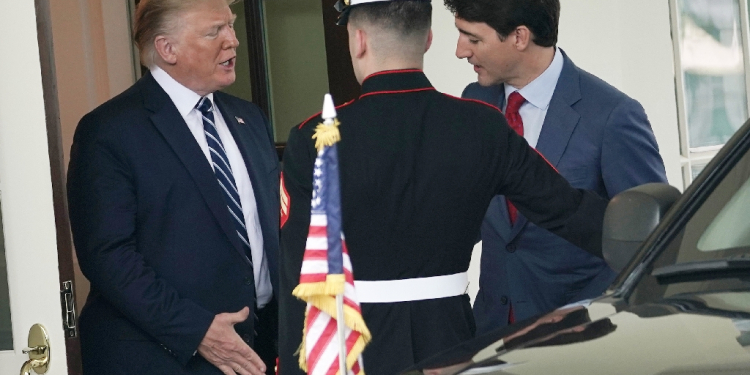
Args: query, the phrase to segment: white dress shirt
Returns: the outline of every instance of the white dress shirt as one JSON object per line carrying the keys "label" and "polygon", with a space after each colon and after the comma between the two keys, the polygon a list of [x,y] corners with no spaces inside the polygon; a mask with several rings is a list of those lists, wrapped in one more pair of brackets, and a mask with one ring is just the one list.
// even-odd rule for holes
{"label": "white dress shirt", "polygon": [[559,48],[556,47],[554,58],[550,65],[542,74],[520,90],[510,85],[505,84],[505,103],[503,107],[503,112],[505,112],[509,95],[517,90],[527,101],[520,107],[519,113],[523,121],[524,131],[524,137],[531,147],[536,147],[549,106],[552,97],[563,67],[563,58]]}
{"label": "white dress shirt", "polygon": [[[238,191],[242,208],[252,255],[253,268],[258,308],[263,308],[271,299],[273,294],[266,257],[263,250],[263,240],[254,193],[245,162],[234,139],[213,99],[213,94],[208,94],[207,98],[212,102],[216,128],[227,155]],[[195,108],[201,97],[175,80],[167,73],[158,67],[151,67],[151,74],[172,100],[204,154],[212,168],[211,157],[205,135],[201,112]]]}

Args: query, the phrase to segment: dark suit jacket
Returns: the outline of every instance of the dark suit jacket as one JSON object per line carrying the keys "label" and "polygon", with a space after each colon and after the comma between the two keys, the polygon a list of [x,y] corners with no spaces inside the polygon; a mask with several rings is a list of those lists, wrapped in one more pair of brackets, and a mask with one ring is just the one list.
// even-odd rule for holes
{"label": "dark suit jacket", "polygon": [[[76,130],[68,174],[68,197],[72,230],[79,263],[84,274],[91,282],[91,292],[81,315],[80,326],[84,371],[88,373],[107,373],[218,374],[222,373],[195,353],[216,313],[237,311],[253,304],[255,290],[250,265],[244,255],[219,186],[208,161],[171,100],[151,75],[147,74],[130,88],[83,117]],[[256,105],[217,91],[214,98],[244,158],[254,190],[273,287],[277,291],[278,279],[279,167],[268,122]],[[253,322],[252,318],[234,327],[247,343],[253,344]]]}
{"label": "dark suit jacket", "polygon": [[[608,199],[626,189],[649,182],[666,182],[665,169],[647,116],[639,103],[598,78],[578,68],[563,52],[564,65],[548,109],[536,148],[574,187],[591,190]],[[474,306],[478,334],[508,324],[509,304],[512,303],[515,319],[521,320],[582,299],[592,298],[603,293],[617,274],[600,258],[595,257],[557,236],[529,222],[521,213],[515,224],[511,227],[504,196],[497,196],[492,200],[482,226],[482,249],[480,287]],[[467,86],[462,96],[466,98],[478,99],[502,108],[505,100],[504,86],[483,87],[475,83]]]}

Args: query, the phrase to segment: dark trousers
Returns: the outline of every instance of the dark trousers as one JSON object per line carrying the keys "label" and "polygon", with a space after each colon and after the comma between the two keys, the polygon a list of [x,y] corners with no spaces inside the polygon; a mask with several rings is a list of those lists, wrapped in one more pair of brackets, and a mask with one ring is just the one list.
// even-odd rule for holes
{"label": "dark trousers", "polygon": [[275,375],[276,362],[278,355],[278,306],[275,296],[268,304],[258,311],[258,327],[255,329],[257,334],[254,339],[254,349],[265,364],[267,368],[266,375]]}

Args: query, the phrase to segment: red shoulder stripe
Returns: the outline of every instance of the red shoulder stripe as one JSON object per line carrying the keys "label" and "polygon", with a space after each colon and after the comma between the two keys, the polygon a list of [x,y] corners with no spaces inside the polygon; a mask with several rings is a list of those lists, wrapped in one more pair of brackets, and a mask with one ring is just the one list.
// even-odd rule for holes
{"label": "red shoulder stripe", "polygon": [[[323,112],[317,112],[317,113],[311,116],[301,123],[298,128],[300,129],[305,125],[311,120],[315,118]],[[335,107],[338,109],[348,105],[354,102],[357,99],[353,99],[348,102],[345,103]]]}
{"label": "red shoulder stripe", "polygon": [[[552,169],[559,174],[559,172],[555,166],[542,154],[537,150],[533,148],[532,149],[552,168]],[[530,144],[529,147],[531,147]]]}
{"label": "red shoulder stripe", "polygon": [[457,97],[452,95],[443,93],[443,95],[445,95],[454,99],[471,102],[479,103],[490,107],[502,113],[502,112],[499,108],[495,106],[480,100]]}
{"label": "red shoulder stripe", "polygon": [[426,87],[428,88],[410,89],[406,90],[386,91],[381,91],[371,92],[364,94],[362,94],[359,98],[361,99],[368,96],[383,94],[392,94],[409,93],[414,92],[429,91],[433,91],[436,89],[433,87]]}

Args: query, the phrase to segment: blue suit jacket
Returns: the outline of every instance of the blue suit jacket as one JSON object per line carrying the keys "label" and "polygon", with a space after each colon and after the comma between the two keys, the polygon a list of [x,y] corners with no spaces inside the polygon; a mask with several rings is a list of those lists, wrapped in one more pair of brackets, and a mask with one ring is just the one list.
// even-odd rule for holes
{"label": "blue suit jacket", "polygon": [[[578,68],[563,52],[564,65],[548,109],[536,148],[574,187],[595,191],[603,197],[609,198],[626,189],[649,182],[666,182],[665,168],[646,114],[639,103],[598,78]],[[579,300],[600,296],[617,275],[602,259],[595,257],[547,231],[531,223],[520,213],[514,225],[510,225],[504,196],[497,196],[491,202],[481,229],[483,244],[479,290],[474,306],[478,334],[507,324],[510,303],[516,320],[521,320]],[[503,86],[483,87],[475,83],[466,86],[462,97],[477,99],[502,108],[505,98]]]}
{"label": "blue suit jacket", "polygon": [[[216,313],[240,311],[244,306],[253,307],[255,289],[250,265],[245,256],[221,191],[207,159],[171,100],[151,75],[147,74],[130,88],[83,117],[76,129],[68,175],[68,194],[72,231],[82,273],[91,281],[91,292],[80,318],[83,364],[86,373],[128,374],[143,373],[181,374],[222,374],[219,370],[194,353]],[[277,291],[278,279],[279,167],[269,124],[256,105],[217,91],[214,98],[245,160],[254,191],[273,288]],[[251,318],[234,327],[252,347],[253,341],[253,322]]]}

